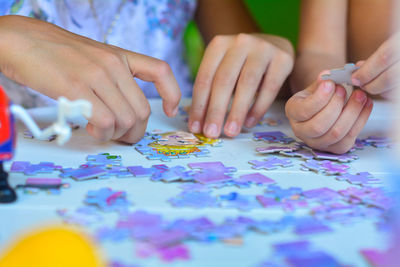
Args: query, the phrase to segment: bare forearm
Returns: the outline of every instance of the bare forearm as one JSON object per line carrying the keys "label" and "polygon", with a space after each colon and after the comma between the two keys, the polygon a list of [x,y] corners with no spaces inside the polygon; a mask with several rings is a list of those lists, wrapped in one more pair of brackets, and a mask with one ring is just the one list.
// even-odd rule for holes
{"label": "bare forearm", "polygon": [[295,64],[293,72],[290,78],[291,91],[294,93],[303,90],[316,80],[320,72],[327,69],[342,67],[346,62],[345,58],[341,56],[330,54],[322,54],[317,52],[313,52],[305,52],[298,55]]}
{"label": "bare forearm", "polygon": [[246,6],[242,0],[199,0],[195,16],[195,19],[201,33],[205,42],[208,43],[217,35],[225,35],[241,33],[249,33],[258,32],[259,28],[253,19]]}

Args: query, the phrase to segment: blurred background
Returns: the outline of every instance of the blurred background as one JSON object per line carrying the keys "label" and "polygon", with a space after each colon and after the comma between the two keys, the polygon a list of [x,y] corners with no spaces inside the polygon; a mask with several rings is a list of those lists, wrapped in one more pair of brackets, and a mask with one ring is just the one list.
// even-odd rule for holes
{"label": "blurred background", "polygon": [[[282,36],[287,38],[292,41],[293,45],[296,45],[297,41],[298,27],[299,14],[300,0],[245,0],[250,12],[254,17],[260,28],[265,32]],[[184,37],[185,46],[186,46],[185,56],[192,73],[192,77],[195,77],[204,51],[204,43],[197,28],[195,23],[191,22],[187,28]]]}

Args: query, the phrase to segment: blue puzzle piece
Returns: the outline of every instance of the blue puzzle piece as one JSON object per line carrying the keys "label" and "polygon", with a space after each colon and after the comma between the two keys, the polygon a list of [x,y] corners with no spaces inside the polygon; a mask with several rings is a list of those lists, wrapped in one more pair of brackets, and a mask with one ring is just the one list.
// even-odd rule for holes
{"label": "blue puzzle piece", "polygon": [[101,154],[93,155],[88,155],[87,158],[87,165],[90,166],[96,166],[100,165],[100,166],[104,165],[109,166],[121,166],[121,156],[116,155],[112,155],[108,153],[99,153]]}
{"label": "blue puzzle piece", "polygon": [[109,188],[102,188],[96,191],[88,191],[85,201],[86,205],[92,205],[96,206],[102,210],[107,212],[108,211],[119,211],[129,208],[130,204],[126,199],[126,193],[123,191],[114,191]]}

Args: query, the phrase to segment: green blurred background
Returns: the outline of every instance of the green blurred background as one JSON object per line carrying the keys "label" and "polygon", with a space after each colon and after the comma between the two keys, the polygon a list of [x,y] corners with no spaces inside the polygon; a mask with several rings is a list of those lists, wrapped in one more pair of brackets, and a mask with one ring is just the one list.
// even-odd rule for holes
{"label": "green blurred background", "polygon": [[[255,19],[263,31],[272,34],[283,36],[291,40],[295,46],[297,42],[298,26],[300,0],[244,0]],[[188,26],[184,36],[184,40],[186,48],[185,54],[185,58],[191,70],[193,78],[195,77],[204,51],[204,45],[195,23],[191,22]]]}

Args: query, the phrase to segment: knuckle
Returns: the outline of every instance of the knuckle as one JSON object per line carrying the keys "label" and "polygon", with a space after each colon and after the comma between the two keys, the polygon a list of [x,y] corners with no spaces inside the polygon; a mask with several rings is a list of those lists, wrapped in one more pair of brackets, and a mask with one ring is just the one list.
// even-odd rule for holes
{"label": "knuckle", "polygon": [[227,36],[222,35],[218,35],[214,37],[213,38],[210,43],[210,47],[211,46],[215,47],[220,48],[225,46],[227,41],[229,37]]}
{"label": "knuckle", "polygon": [[382,66],[387,66],[390,62],[393,55],[393,54],[390,48],[387,47],[387,48],[382,51],[381,52],[378,56],[377,60],[379,65]]}
{"label": "knuckle", "polygon": [[341,128],[337,127],[333,127],[331,130],[330,135],[333,140],[337,140],[341,139],[341,138],[343,135],[343,130]]}
{"label": "knuckle", "polygon": [[149,118],[151,111],[150,105],[147,103],[145,103],[136,114],[137,114],[137,118],[141,121],[147,121],[148,117]]}
{"label": "knuckle", "polygon": [[160,60],[156,65],[156,69],[155,70],[160,76],[165,77],[171,76],[173,72],[170,66],[167,62],[163,61]]}
{"label": "knuckle", "polygon": [[98,126],[99,128],[105,130],[103,129],[108,129],[114,127],[115,123],[115,116],[110,113],[106,113],[108,114],[103,114],[99,124]]}
{"label": "knuckle", "polygon": [[238,46],[247,45],[254,40],[254,37],[252,35],[245,33],[240,33],[236,36],[235,40],[236,44],[240,45]]}
{"label": "knuckle", "polygon": [[311,136],[316,137],[322,136],[325,132],[325,131],[324,127],[318,124],[313,124],[313,125],[309,127],[309,132]]}
{"label": "knuckle", "polygon": [[135,123],[136,119],[134,114],[132,113],[130,113],[119,117],[120,122],[118,123],[120,124],[119,126],[124,129],[128,129],[132,128]]}

